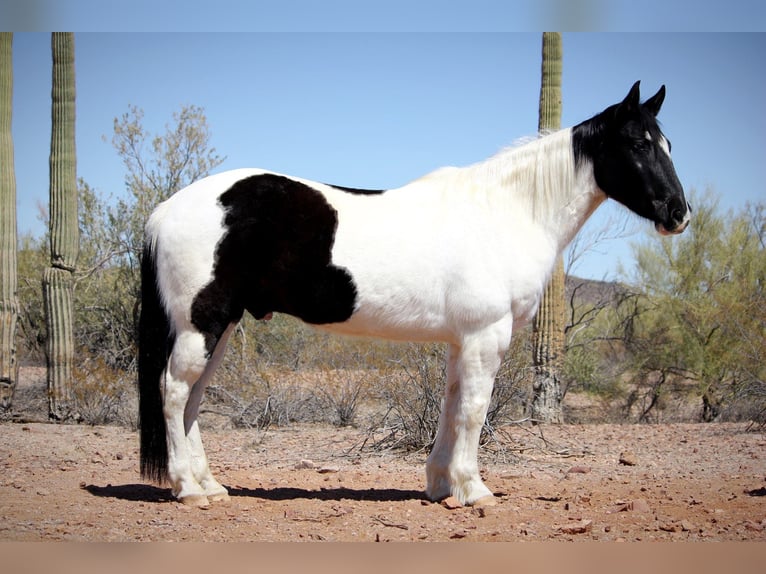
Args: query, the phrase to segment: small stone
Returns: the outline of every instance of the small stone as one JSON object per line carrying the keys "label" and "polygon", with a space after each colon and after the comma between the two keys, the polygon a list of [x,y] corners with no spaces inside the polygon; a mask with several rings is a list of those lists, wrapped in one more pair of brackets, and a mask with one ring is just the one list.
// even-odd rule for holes
{"label": "small stone", "polygon": [[623,512],[632,511],[640,513],[647,513],[652,511],[648,503],[645,499],[637,499],[632,501],[626,502],[617,502],[617,508],[613,512]]}
{"label": "small stone", "polygon": [[487,496],[483,497],[474,502],[472,506],[475,508],[482,508],[496,506],[498,503],[496,498],[492,494]]}
{"label": "small stone", "polygon": [[296,464],[294,468],[297,470],[310,469],[314,469],[316,468],[316,464],[312,461],[308,459],[304,459],[300,461],[300,462]]}
{"label": "small stone", "polygon": [[351,507],[343,506],[334,506],[332,507],[335,512],[335,517],[343,516],[346,515],[351,514],[353,513],[353,509]]}
{"label": "small stone", "polygon": [[441,501],[441,505],[447,509],[452,510],[460,508],[464,506],[457,498],[453,496],[449,496]]}
{"label": "small stone", "polygon": [[564,525],[558,527],[558,531],[559,531],[565,534],[582,534],[586,533],[590,531],[592,527],[592,520],[584,519],[576,523]]}
{"label": "small stone", "polygon": [[638,464],[638,460],[634,452],[629,451],[625,451],[620,454],[619,461],[620,464],[628,466],[634,466]]}
{"label": "small stone", "polygon": [[682,520],[679,524],[680,526],[682,531],[689,532],[693,530],[694,530],[694,528],[693,524],[686,520]]}
{"label": "small stone", "polygon": [[652,511],[648,503],[645,499],[636,499],[630,503],[630,510],[639,513],[648,513]]}
{"label": "small stone", "polygon": [[567,471],[566,475],[573,474],[586,474],[591,472],[591,468],[590,467],[582,466],[573,466]]}
{"label": "small stone", "polygon": [[323,467],[317,470],[317,472],[321,474],[337,473],[341,470],[340,469],[336,467]]}

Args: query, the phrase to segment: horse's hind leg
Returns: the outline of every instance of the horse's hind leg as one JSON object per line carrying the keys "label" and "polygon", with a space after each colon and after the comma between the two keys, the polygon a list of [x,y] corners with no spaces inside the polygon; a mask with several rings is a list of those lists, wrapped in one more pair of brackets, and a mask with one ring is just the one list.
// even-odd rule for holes
{"label": "horse's hind leg", "polygon": [[212,475],[204,449],[197,420],[200,404],[204,391],[218,366],[223,358],[229,337],[237,324],[231,324],[220,338],[202,374],[192,388],[184,413],[184,425],[191,455],[192,473],[210,502],[228,501],[229,497],[226,488],[219,483]]}
{"label": "horse's hind leg", "polygon": [[222,337],[212,357],[208,357],[204,335],[191,327],[177,333],[164,378],[163,393],[163,407],[166,423],[168,454],[168,473],[173,495],[183,503],[196,506],[206,506],[210,501],[209,496],[216,498],[226,498],[226,490],[212,477],[202,445],[196,418],[205,384],[223,353],[225,342]]}

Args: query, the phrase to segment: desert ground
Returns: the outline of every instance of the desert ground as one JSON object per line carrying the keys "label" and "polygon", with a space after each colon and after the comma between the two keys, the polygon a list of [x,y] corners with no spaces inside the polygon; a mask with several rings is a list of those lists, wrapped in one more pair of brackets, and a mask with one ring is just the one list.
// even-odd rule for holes
{"label": "desert ground", "polygon": [[481,450],[482,474],[497,498],[494,506],[464,507],[450,500],[433,503],[423,497],[425,453],[369,452],[362,448],[366,433],[358,428],[307,424],[264,430],[203,430],[211,466],[231,495],[230,501],[202,509],[185,507],[173,500],[167,487],[145,483],[139,478],[137,432],[125,427],[52,424],[18,420],[0,423],[0,541],[454,541],[766,541],[766,434],[745,423],[715,424],[508,426]]}

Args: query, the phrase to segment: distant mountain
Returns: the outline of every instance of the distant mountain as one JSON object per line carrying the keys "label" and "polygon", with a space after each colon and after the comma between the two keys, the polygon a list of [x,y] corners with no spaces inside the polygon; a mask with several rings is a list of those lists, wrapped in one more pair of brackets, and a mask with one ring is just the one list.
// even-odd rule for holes
{"label": "distant mountain", "polygon": [[595,305],[605,301],[609,301],[616,302],[622,294],[628,291],[628,287],[624,284],[619,282],[594,280],[582,278],[574,276],[567,276],[565,284],[565,292],[567,300],[571,300],[574,292],[576,304],[584,304]]}

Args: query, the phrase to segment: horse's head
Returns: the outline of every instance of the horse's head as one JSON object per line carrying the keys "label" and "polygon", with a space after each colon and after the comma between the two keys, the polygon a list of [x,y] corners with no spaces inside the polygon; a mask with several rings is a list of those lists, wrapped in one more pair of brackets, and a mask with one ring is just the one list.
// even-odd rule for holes
{"label": "horse's head", "polygon": [[621,203],[637,214],[652,221],[659,233],[666,235],[680,233],[687,227],[690,219],[690,210],[670,156],[670,144],[661,131],[656,118],[665,97],[665,86],[661,87],[657,93],[642,104],[639,100],[639,82],[636,82],[624,100],[590,120],[581,124],[593,136],[588,146],[588,154],[593,163],[594,175],[598,186],[608,196]]}

